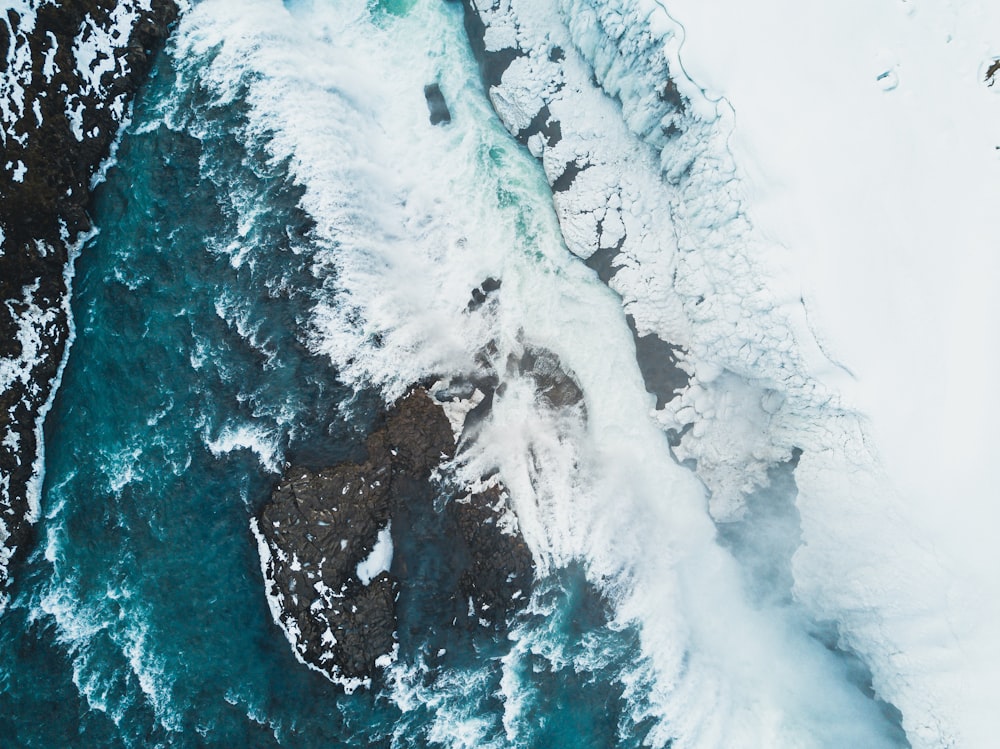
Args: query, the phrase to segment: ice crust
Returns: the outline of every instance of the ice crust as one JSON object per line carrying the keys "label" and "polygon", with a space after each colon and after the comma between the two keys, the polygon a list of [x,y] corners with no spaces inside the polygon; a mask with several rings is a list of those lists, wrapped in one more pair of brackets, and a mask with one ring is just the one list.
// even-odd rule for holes
{"label": "ice crust", "polygon": [[[804,309],[791,279],[782,279],[773,267],[776,250],[752,232],[727,146],[732,112],[709,101],[684,75],[677,59],[681,30],[654,4],[564,2],[560,4],[505,2],[479,13],[487,23],[516,27],[521,56],[489,93],[503,119],[515,133],[544,102],[563,133],[556,145],[535,144],[550,182],[556,182],[569,162],[583,166],[568,188],[553,195],[564,236],[571,251],[585,259],[602,247],[620,247],[612,283],[641,334],[653,333],[687,351],[685,366],[693,375],[693,386],[657,415],[665,427],[678,431],[693,425],[682,441],[681,454],[700,460],[700,475],[712,491],[712,514],[722,522],[740,517],[743,490],[765,483],[767,467],[790,456],[799,423],[818,423],[808,412],[838,406],[836,395],[810,374],[832,366],[809,335]],[[725,372],[735,373],[753,391],[737,407]],[[747,428],[743,422],[749,411],[766,428]],[[571,51],[555,62],[549,52],[555,45]],[[526,107],[510,118],[511,102],[524,102]],[[672,80],[677,92],[664,98],[663,90]],[[565,26],[551,23],[553,17],[564,19]]]}
{"label": "ice crust", "polygon": [[[737,113],[731,143],[760,230],[789,246],[789,272],[800,280],[812,328],[827,351],[856,375],[831,380],[847,403],[864,416],[857,438],[878,450],[874,465],[863,474],[846,461],[806,459],[798,472],[805,543],[795,560],[799,596],[825,615],[844,612],[844,637],[873,664],[877,687],[903,710],[904,724],[913,747],[984,746],[995,741],[1000,722],[991,703],[1000,662],[1000,638],[994,625],[1000,615],[1000,553],[991,535],[999,520],[993,466],[1000,444],[995,427],[1000,415],[1000,354],[993,329],[1000,312],[994,288],[1000,276],[993,215],[1000,196],[1000,97],[986,83],[985,70],[996,57],[1000,7],[978,2],[841,3],[804,7],[765,2],[749,10],[734,3],[709,16],[701,4],[680,0],[667,6],[686,27],[685,65],[716,97],[725,96]],[[837,54],[849,35],[853,54]]]}

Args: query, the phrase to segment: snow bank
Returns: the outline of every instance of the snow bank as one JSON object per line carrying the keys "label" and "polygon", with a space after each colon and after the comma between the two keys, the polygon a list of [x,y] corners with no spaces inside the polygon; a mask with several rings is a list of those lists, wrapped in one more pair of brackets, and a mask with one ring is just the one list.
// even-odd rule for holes
{"label": "snow bank", "polygon": [[824,350],[856,376],[834,370],[813,372],[864,417],[853,444],[870,446],[879,457],[859,463],[832,444],[822,455],[805,455],[797,473],[805,543],[795,560],[798,595],[818,612],[839,617],[846,641],[873,662],[878,690],[901,708],[914,747],[987,746],[1000,729],[992,707],[1000,646],[995,623],[1000,615],[999,553],[991,535],[1000,517],[992,465],[998,450],[1000,352],[993,327],[1000,314],[995,286],[1000,277],[994,217],[1000,200],[1000,93],[985,82],[987,66],[999,55],[1000,6],[976,2],[887,2],[711,4],[672,0],[661,4],[685,27],[682,63],[711,99],[723,96],[736,113],[730,143],[752,221],[760,234],[788,246],[787,276],[800,280],[811,326]]}

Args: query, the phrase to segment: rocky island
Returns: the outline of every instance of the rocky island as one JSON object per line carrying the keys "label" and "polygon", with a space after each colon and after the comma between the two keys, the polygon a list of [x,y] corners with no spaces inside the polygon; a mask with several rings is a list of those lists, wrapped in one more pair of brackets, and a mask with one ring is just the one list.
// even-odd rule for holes
{"label": "rocky island", "polygon": [[[408,532],[407,522],[393,524],[393,518],[435,512],[431,473],[456,453],[454,430],[442,407],[421,387],[399,400],[366,441],[367,459],[360,463],[348,462],[317,471],[293,466],[286,471],[257,519],[252,520],[272,615],[285,634],[299,660],[349,691],[371,684],[372,677],[394,660],[397,648],[396,600],[404,583],[393,572],[393,538]],[[511,517],[506,491],[495,475],[450,501],[441,515],[442,532],[451,536],[450,543],[465,547],[456,558],[465,562],[466,568],[458,571],[456,589],[438,591],[442,598],[468,603],[468,610],[483,626],[504,626],[507,616],[527,603],[533,574],[531,554]]]}

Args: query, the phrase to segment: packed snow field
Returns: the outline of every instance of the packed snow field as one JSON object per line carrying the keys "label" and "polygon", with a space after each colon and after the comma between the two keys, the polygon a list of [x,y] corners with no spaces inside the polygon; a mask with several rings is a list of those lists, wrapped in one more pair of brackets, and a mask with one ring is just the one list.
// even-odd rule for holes
{"label": "packed snow field", "polygon": [[[426,0],[201,0],[185,10],[94,206],[101,233],[84,248],[74,310],[80,332],[46,431],[49,448],[37,553],[22,564],[0,626],[0,733],[24,745],[127,745],[655,747],[983,747],[1000,731],[994,714],[1000,555],[987,536],[998,518],[988,473],[1000,398],[988,387],[1000,373],[988,323],[997,317],[988,209],[1000,199],[1000,92],[987,81],[1000,14],[979,3],[881,2],[809,9],[647,0],[499,0],[491,4]],[[419,583],[400,609],[399,641],[380,678],[349,694],[296,662],[264,594],[254,517],[287,460],[327,466],[358,451],[376,402],[392,403],[418,382],[437,390],[499,372],[490,411],[441,474],[468,485],[498,471],[535,564],[536,591],[505,637],[481,626],[439,627],[429,581],[448,551],[432,547],[408,573]],[[580,404],[547,401],[512,363],[533,349],[552,353],[583,395]],[[662,397],[637,356],[637,336],[651,336],[675,350],[685,385]],[[393,522],[356,573],[365,580],[417,557],[413,540]],[[437,84],[451,121],[432,125],[424,88]],[[36,686],[44,673],[60,706],[44,727],[28,719],[51,702]],[[456,433],[475,403],[449,411]]]}
{"label": "packed snow field", "polygon": [[[714,102],[735,112],[729,143],[753,221],[761,234],[788,249],[777,268],[800,287],[814,336],[839,370],[817,373],[863,421],[860,436],[874,451],[870,475],[822,472],[807,487],[799,470],[800,506],[812,527],[796,559],[798,592],[804,600],[837,602],[848,638],[874,668],[877,690],[902,709],[909,739],[914,746],[988,746],[999,730],[992,709],[1000,646],[994,623],[1000,614],[999,555],[991,530],[999,519],[992,466],[998,447],[1000,353],[992,326],[1000,313],[994,288],[1000,277],[993,216],[1000,196],[1000,95],[995,82],[1000,7],[982,2],[852,2],[792,8],[776,3],[706,5],[679,0],[662,4],[682,30],[684,68]],[[817,541],[851,513],[854,521],[839,532],[839,548],[812,557]],[[837,591],[836,578],[858,581]],[[807,588],[826,591],[813,599]]]}

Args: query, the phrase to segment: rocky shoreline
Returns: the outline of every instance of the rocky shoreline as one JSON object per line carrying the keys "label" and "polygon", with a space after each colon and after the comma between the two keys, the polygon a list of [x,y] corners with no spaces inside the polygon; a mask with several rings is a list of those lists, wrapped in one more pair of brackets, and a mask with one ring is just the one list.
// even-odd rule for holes
{"label": "rocky shoreline", "polygon": [[454,623],[450,612],[463,609],[482,626],[504,628],[509,617],[528,602],[534,570],[531,554],[517,528],[504,487],[494,475],[449,500],[443,512],[435,510],[435,500],[444,487],[432,483],[431,474],[456,453],[454,428],[443,408],[421,386],[400,400],[366,441],[367,459],[316,471],[290,466],[251,527],[257,540],[266,593],[273,618],[285,634],[298,660],[349,691],[368,686],[381,670],[393,662],[398,650],[396,602],[408,581],[393,557],[393,547],[411,528],[413,515],[438,516],[438,534],[459,551],[453,556],[455,587],[435,592],[441,601],[442,627]]}
{"label": "rocky shoreline", "polygon": [[0,58],[6,65],[0,80],[0,131],[5,159],[0,164],[0,607],[2,611],[10,561],[31,543],[31,525],[37,518],[42,472],[42,426],[70,346],[71,326],[69,302],[73,258],[92,227],[87,211],[90,195],[127,119],[133,97],[146,79],[178,13],[176,0],[76,0],[53,3],[31,2],[21,14],[10,8],[0,16]]}

